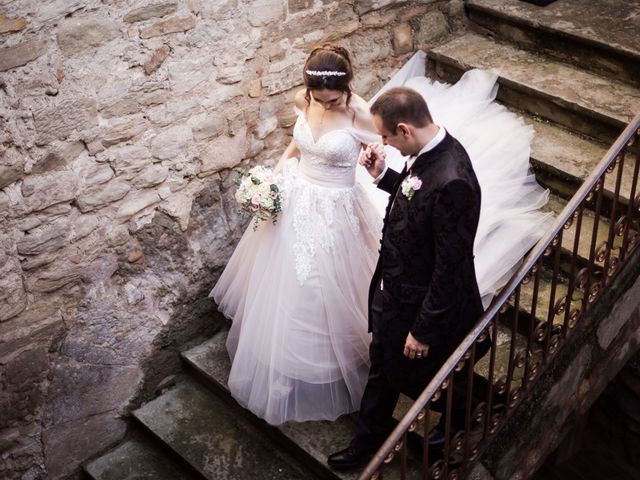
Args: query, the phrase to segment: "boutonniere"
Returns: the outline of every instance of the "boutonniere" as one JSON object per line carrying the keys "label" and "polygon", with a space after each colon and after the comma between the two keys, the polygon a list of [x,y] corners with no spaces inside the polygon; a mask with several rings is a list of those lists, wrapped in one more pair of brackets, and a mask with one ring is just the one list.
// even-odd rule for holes
{"label": "boutonniere", "polygon": [[406,196],[408,200],[411,200],[415,192],[420,189],[422,185],[422,181],[416,176],[409,176],[404,179],[401,185],[402,193]]}

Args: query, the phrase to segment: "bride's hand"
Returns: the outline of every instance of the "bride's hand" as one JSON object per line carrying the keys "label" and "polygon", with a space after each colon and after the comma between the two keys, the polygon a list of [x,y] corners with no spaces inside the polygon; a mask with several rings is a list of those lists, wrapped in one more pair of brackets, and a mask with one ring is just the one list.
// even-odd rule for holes
{"label": "bride's hand", "polygon": [[359,156],[358,161],[369,173],[373,178],[377,178],[384,170],[386,164],[385,160],[386,154],[382,145],[373,143],[366,146],[366,148],[362,149]]}

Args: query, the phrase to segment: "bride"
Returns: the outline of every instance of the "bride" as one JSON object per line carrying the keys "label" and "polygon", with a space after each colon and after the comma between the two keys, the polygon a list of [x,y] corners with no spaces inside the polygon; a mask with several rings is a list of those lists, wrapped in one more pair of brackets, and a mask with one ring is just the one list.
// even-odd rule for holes
{"label": "bride", "polygon": [[[273,425],[288,421],[331,420],[358,409],[368,375],[368,364],[367,301],[369,285],[377,259],[383,208],[387,201],[372,185],[367,172],[355,170],[361,146],[379,141],[366,102],[350,91],[353,69],[346,49],[328,45],[312,50],[303,68],[304,88],[294,97],[298,117],[293,130],[293,139],[275,169],[284,172],[284,204],[276,225],[263,221],[256,230],[248,227],[211,294],[223,314],[233,320],[226,344],[232,360],[229,382],[230,392],[239,403]],[[519,118],[492,102],[496,92],[495,75],[480,71],[469,72],[454,86],[431,82],[424,77],[424,53],[418,52],[384,88],[403,84],[416,89],[425,97],[436,123],[442,125],[466,147],[482,189],[483,201],[475,245],[477,281],[485,304],[504,283],[525,253],[542,234],[547,217],[536,210],[546,202],[546,192],[539,187],[529,169],[529,146],[533,133]],[[387,147],[387,163],[403,162],[398,152]]]}

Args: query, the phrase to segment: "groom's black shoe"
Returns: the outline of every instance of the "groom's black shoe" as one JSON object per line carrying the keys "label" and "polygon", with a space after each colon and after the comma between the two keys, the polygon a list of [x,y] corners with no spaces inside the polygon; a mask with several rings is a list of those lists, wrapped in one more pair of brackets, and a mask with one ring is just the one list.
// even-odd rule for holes
{"label": "groom's black shoe", "polygon": [[356,468],[365,466],[374,453],[373,451],[363,450],[357,450],[351,444],[348,448],[329,455],[327,462],[330,467],[336,470],[351,470]]}

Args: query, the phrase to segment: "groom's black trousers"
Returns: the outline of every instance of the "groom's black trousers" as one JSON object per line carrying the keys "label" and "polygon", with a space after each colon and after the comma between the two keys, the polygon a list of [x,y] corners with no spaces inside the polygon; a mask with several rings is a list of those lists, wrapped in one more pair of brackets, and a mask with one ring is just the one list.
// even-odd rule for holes
{"label": "groom's black trousers", "polygon": [[[372,341],[370,345],[370,359],[371,363],[368,380],[361,403],[357,420],[356,435],[352,441],[351,445],[356,451],[371,452],[377,450],[396,426],[397,421],[392,417],[401,392],[415,400],[421,393],[443,364],[435,361],[431,370],[426,372],[423,381],[410,387],[399,388],[393,385],[384,370],[384,346],[379,332],[381,324],[382,308],[382,294],[379,287],[374,295],[371,308],[372,318]],[[454,395],[451,413],[452,423],[459,428],[463,428],[465,424],[466,408],[465,402],[466,392],[460,388],[454,388]],[[440,400],[432,403],[431,408],[436,411],[444,412],[446,395],[442,395]],[[474,384],[482,390],[486,390],[486,379],[474,374]],[[466,377],[467,368],[455,376]],[[475,358],[480,358],[486,349],[482,353]]]}

